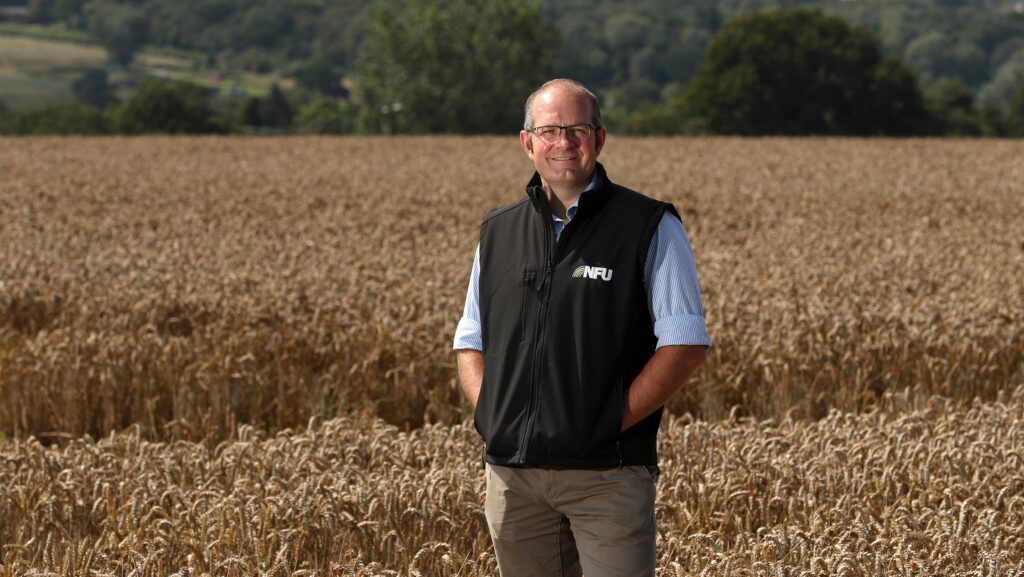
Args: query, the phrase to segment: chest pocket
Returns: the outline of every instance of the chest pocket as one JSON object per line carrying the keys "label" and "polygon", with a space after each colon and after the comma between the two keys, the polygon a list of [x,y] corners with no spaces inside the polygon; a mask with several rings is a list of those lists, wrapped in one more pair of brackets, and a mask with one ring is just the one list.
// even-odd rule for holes
{"label": "chest pocket", "polygon": [[485,310],[487,317],[483,327],[483,340],[485,353],[492,353],[518,347],[532,338],[541,301],[542,277],[539,266],[518,264],[509,266],[495,286]]}

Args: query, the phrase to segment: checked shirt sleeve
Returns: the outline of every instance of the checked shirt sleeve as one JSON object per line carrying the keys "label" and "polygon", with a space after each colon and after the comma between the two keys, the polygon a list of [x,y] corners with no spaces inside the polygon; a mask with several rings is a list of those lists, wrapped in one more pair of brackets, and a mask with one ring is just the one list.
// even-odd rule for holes
{"label": "checked shirt sleeve", "polygon": [[656,337],[658,348],[670,345],[702,345],[711,349],[712,343],[706,328],[695,263],[688,237],[682,222],[671,213],[665,212],[649,248],[645,269],[645,278],[648,294],[648,303]]}

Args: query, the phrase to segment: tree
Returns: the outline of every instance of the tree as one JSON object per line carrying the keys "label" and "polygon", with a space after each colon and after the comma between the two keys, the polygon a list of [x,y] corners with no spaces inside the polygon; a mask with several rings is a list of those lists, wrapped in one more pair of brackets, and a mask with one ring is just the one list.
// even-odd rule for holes
{"label": "tree", "polygon": [[206,88],[186,82],[168,83],[159,79],[153,79],[140,84],[118,111],[118,124],[120,131],[131,134],[146,133],[195,134],[217,132],[223,132],[223,127],[214,122]]}
{"label": "tree", "polygon": [[101,134],[110,132],[110,126],[107,118],[99,108],[78,103],[53,103],[25,111],[19,120],[19,133],[33,135],[61,135],[78,134],[82,135]]}
{"label": "tree", "polygon": [[1024,82],[1021,82],[1013,93],[1009,107],[1007,118],[1007,133],[1011,136],[1024,138]]}
{"label": "tree", "polygon": [[10,134],[16,132],[16,117],[2,100],[0,100],[0,134]]}
{"label": "tree", "polygon": [[341,67],[325,59],[316,59],[299,66],[293,74],[299,86],[328,96],[343,97],[348,97],[348,92],[341,84],[343,72]]}
{"label": "tree", "polygon": [[949,74],[952,63],[953,44],[945,34],[937,31],[930,31],[918,37],[907,46],[904,52],[904,56],[909,65],[920,74],[924,85],[930,85],[935,79]]}
{"label": "tree", "polygon": [[998,69],[990,82],[979,91],[978,100],[985,104],[1004,106],[1010,102],[1015,91],[1020,84],[1024,82],[1024,48],[1020,48],[1008,59]]}
{"label": "tree", "polygon": [[136,52],[145,45],[149,37],[149,21],[141,7],[128,4],[123,4],[109,0],[96,0],[86,5],[88,31],[107,49],[110,60],[117,65],[125,67],[131,63]]}
{"label": "tree", "polygon": [[913,132],[925,117],[921,97],[915,77],[897,57],[883,57],[878,39],[867,29],[849,26],[843,20],[806,9],[784,11],[775,9],[757,12],[739,17],[721,29],[709,46],[706,60],[684,93],[684,108],[688,116],[699,118],[711,132],[748,135],[779,134],[905,134]]}
{"label": "tree", "polygon": [[117,102],[113,87],[109,84],[107,71],[103,69],[89,69],[80,75],[71,85],[72,93],[79,102],[102,109]]}
{"label": "tree", "polygon": [[886,54],[874,70],[870,92],[873,100],[866,101],[864,105],[870,108],[874,130],[866,130],[861,133],[874,133],[898,136],[908,136],[925,131],[928,118],[917,78],[896,54]]}
{"label": "tree", "polygon": [[249,97],[243,104],[239,112],[239,118],[242,124],[250,127],[276,129],[280,130],[289,128],[292,123],[293,111],[286,97],[275,82],[266,97]]}
{"label": "tree", "polygon": [[295,118],[295,126],[300,132],[318,134],[348,134],[353,132],[354,126],[353,110],[346,102],[322,96],[316,98],[298,112]]}
{"label": "tree", "polygon": [[29,14],[29,19],[33,22],[43,24],[47,24],[55,22],[71,20],[81,15],[83,7],[87,0],[31,0],[28,4]]}
{"label": "tree", "polygon": [[979,134],[978,120],[974,108],[974,97],[969,87],[958,79],[950,78],[943,78],[938,80],[926,90],[925,97],[929,114],[933,117],[937,133],[956,136],[975,135]]}
{"label": "tree", "polygon": [[367,132],[424,133],[499,133],[512,131],[521,126],[523,103],[528,95],[549,76],[553,47],[557,40],[555,31],[541,20],[537,6],[513,0],[452,0],[442,3],[432,0],[407,0],[396,10],[379,3],[358,62],[359,79],[357,88],[361,105],[360,128]]}

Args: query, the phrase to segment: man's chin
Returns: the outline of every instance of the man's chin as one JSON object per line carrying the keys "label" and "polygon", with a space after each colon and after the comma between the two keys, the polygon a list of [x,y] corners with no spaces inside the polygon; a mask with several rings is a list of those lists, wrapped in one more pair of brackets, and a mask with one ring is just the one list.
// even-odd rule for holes
{"label": "man's chin", "polygon": [[583,169],[564,169],[551,172],[547,180],[551,183],[566,186],[577,185],[588,182],[588,174],[584,174]]}

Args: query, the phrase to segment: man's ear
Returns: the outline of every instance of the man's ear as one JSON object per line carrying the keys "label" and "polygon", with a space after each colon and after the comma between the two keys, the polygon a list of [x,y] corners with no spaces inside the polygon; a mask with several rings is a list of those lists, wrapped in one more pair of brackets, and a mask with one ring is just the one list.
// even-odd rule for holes
{"label": "man's ear", "polygon": [[525,152],[532,158],[533,151],[532,148],[532,143],[531,134],[523,129],[520,133],[520,138],[521,144]]}

